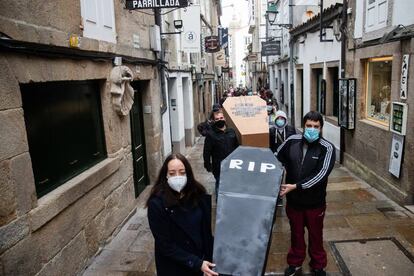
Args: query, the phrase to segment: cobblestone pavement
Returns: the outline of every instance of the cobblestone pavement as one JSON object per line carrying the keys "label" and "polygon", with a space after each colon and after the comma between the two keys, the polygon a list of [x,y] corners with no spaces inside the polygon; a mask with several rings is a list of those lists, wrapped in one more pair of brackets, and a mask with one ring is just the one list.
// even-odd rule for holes
{"label": "cobblestone pavement", "polygon": [[[382,237],[393,237],[406,249],[408,254],[414,254],[414,215],[356,177],[343,167],[337,165],[329,178],[326,215],[324,225],[324,241],[328,256],[328,265],[326,269],[329,275],[342,275],[330,241],[364,239],[370,239]],[[144,203],[148,195],[148,188],[140,195],[136,210],[125,223],[122,227],[102,249],[82,274],[86,276],[101,275],[156,275],[155,270],[153,239],[148,225]],[[286,256],[290,243],[290,233],[289,224],[284,209],[279,207],[277,211],[277,217],[273,231],[271,244],[266,267],[266,275],[283,275],[283,271],[286,266]],[[214,179],[211,174],[204,171],[202,157],[203,139],[199,139],[194,147],[187,149],[187,156],[199,181],[205,185],[209,193],[214,193]],[[308,258],[304,264],[304,273],[309,275]],[[401,275],[392,270],[381,275]],[[214,218],[215,209],[213,209],[213,224]],[[365,265],[356,263],[355,265]]]}

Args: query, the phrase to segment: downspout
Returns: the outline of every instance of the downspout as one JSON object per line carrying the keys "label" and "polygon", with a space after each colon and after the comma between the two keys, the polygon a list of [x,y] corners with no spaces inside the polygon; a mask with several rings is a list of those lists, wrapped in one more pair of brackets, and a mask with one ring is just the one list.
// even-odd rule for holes
{"label": "downspout", "polygon": [[[346,32],[347,28],[347,11],[348,1],[344,0],[343,3],[342,16],[341,21],[342,19],[341,30],[342,34],[341,35],[341,78],[345,78],[346,76],[346,56],[347,34]],[[341,126],[340,129],[340,159],[339,157],[340,164],[343,164],[344,159],[345,145],[345,128]]]}
{"label": "downspout", "polygon": [[[294,75],[293,58],[294,60],[293,51],[293,40],[291,36],[289,39],[289,58],[290,56],[289,62],[290,80],[290,99],[291,97],[290,106],[290,116],[291,124],[294,128],[295,126],[295,112],[294,91]],[[292,28],[293,26],[293,0],[289,0],[289,23]]]}
{"label": "downspout", "polygon": [[[161,91],[161,115],[163,115],[167,110],[166,90],[165,77],[165,71],[164,50],[164,46],[162,40],[161,41],[161,48],[158,59],[158,69],[160,81]],[[154,9],[155,24],[159,26],[160,31],[160,35],[162,32],[162,19],[160,11],[160,9]]]}
{"label": "downspout", "polygon": [[[166,85],[165,80],[165,65],[166,63],[164,59],[164,47],[162,39],[161,40],[161,47],[157,62],[160,82],[161,90],[161,103],[160,107],[161,119],[160,117],[161,125],[161,133],[163,133],[163,128],[164,130],[162,116],[165,114],[168,109]],[[154,11],[155,24],[159,26],[160,31],[160,35],[162,32],[162,17],[160,11],[160,9],[153,9]],[[171,124],[171,123],[170,124],[169,128],[170,136],[171,140],[169,141],[171,144],[171,150],[173,151],[172,135]],[[171,118],[170,114],[168,114],[170,123],[172,119]]]}

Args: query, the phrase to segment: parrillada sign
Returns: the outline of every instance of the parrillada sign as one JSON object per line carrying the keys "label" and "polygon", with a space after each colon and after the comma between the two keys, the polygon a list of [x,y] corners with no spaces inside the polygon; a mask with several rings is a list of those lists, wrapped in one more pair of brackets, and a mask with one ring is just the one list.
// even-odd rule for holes
{"label": "parrillada sign", "polygon": [[188,5],[188,0],[126,0],[126,8],[130,10],[139,9],[143,9],[162,8],[176,8],[187,7]]}

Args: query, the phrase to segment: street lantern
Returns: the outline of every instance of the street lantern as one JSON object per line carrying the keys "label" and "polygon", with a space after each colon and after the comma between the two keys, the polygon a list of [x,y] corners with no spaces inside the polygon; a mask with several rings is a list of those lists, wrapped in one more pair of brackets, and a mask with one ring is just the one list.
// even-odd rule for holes
{"label": "street lantern", "polygon": [[291,24],[279,23],[275,23],[277,15],[279,12],[277,11],[277,7],[275,3],[268,3],[268,8],[265,15],[268,21],[271,26],[278,26],[290,29],[292,26]]}
{"label": "street lantern", "polygon": [[270,25],[273,25],[276,19],[278,13],[277,8],[275,3],[268,3],[268,8],[266,12],[267,21],[268,20]]}

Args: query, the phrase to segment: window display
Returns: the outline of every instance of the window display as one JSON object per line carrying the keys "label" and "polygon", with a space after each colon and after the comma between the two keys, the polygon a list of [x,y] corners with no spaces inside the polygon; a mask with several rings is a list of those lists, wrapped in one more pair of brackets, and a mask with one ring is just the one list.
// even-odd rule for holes
{"label": "window display", "polygon": [[366,87],[367,103],[366,107],[367,107],[366,113],[368,119],[372,119],[381,123],[388,125],[390,114],[390,109],[391,85],[392,63],[392,57],[384,57],[382,58],[373,58],[368,60],[367,65],[367,77],[366,79],[367,83]]}

